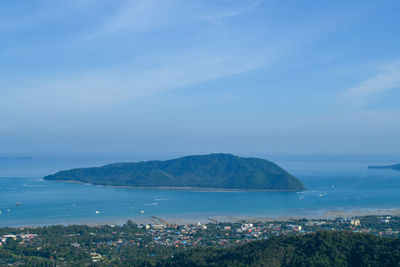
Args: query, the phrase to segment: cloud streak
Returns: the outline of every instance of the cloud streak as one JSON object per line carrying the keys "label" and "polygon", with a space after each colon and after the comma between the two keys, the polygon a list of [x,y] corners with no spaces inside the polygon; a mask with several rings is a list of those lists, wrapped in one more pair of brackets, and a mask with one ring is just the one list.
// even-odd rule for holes
{"label": "cloud streak", "polygon": [[339,93],[339,101],[344,104],[354,105],[358,106],[362,106],[366,105],[378,97],[380,94],[393,89],[400,89],[400,61],[394,63],[383,66],[379,68],[379,72],[373,77],[369,79],[365,80],[361,82],[355,87],[346,90]]}
{"label": "cloud streak", "polygon": [[41,86],[24,86],[26,89],[10,91],[2,94],[0,102],[0,109],[3,113],[18,106],[22,113],[23,117],[35,116],[52,117],[56,118],[65,115],[71,115],[102,110],[121,103],[128,102],[132,99],[156,94],[177,88],[205,81],[248,71],[258,68],[263,62],[256,57],[246,58],[206,54],[183,57],[173,63],[138,71],[110,71],[89,73],[68,77],[64,77],[57,81],[45,82],[34,82]]}
{"label": "cloud streak", "polygon": [[[277,61],[279,57],[288,54],[296,44],[291,41],[287,34],[261,46],[253,38],[243,42],[235,37],[217,35],[213,27],[207,27],[205,36],[217,36],[215,40],[205,39],[195,46],[187,47],[183,46],[177,51],[170,51],[160,56],[159,51],[154,52],[159,46],[148,50],[144,55],[128,55],[121,60],[122,66],[91,68],[80,71],[78,65],[75,73],[63,74],[49,77],[25,78],[21,84],[13,85],[16,90],[0,91],[0,112],[6,114],[18,107],[20,111],[13,119],[19,118],[19,114],[24,118],[39,117],[52,119],[56,118],[73,116],[80,114],[100,111],[116,105],[128,102],[135,98],[152,95],[206,81],[254,70]],[[183,24],[190,20],[202,23],[209,20],[217,20],[238,15],[255,7],[258,2],[252,1],[247,5],[241,5],[235,8],[220,8],[214,9],[210,7],[194,5],[195,1],[170,0],[164,1],[151,0],[147,1],[129,1],[126,8],[119,12],[99,31],[103,34],[109,34],[114,32],[151,29],[165,26],[169,23]],[[87,40],[85,45],[97,44],[98,40]],[[130,40],[124,37],[117,40],[129,44]],[[153,62],[145,66],[134,62]],[[185,17],[178,17],[179,13],[185,13]],[[300,31],[296,30],[296,40]]]}
{"label": "cloud streak", "polygon": [[211,6],[205,2],[189,0],[136,0],[134,1],[129,1],[124,5],[114,14],[109,18],[93,33],[88,36],[93,37],[98,37],[110,34],[152,30],[155,29],[166,28],[177,24],[220,20],[232,17],[237,16],[243,13],[248,12],[258,6],[258,1],[244,1],[241,5],[231,6]]}

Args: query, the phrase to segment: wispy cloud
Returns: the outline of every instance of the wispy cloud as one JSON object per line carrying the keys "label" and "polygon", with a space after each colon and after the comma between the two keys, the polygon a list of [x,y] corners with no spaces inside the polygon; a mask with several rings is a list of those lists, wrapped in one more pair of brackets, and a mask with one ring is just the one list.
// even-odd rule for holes
{"label": "wispy cloud", "polygon": [[205,81],[252,70],[264,63],[257,56],[243,58],[239,56],[235,57],[216,55],[206,53],[197,55],[184,55],[169,64],[162,65],[142,70],[134,71],[128,70],[96,72],[63,77],[58,80],[48,81],[30,81],[34,84],[39,84],[39,86],[33,86],[25,85],[23,89],[16,90],[1,94],[0,103],[0,112],[4,113],[8,110],[13,110],[16,105],[20,108],[24,117],[35,116],[41,116],[49,118],[63,116],[60,114],[71,115],[99,111],[117,104],[128,102],[132,99],[156,94],[173,89]]}
{"label": "wispy cloud", "polygon": [[143,31],[152,29],[165,28],[172,25],[202,21],[208,21],[219,20],[239,15],[253,9],[258,5],[258,1],[243,1],[240,5],[230,6],[220,6],[216,5],[210,6],[210,4],[205,2],[189,0],[137,0],[133,1],[129,1],[124,5],[120,7],[118,11],[106,20],[95,32],[90,35],[91,37],[123,32]]}
{"label": "wispy cloud", "polygon": [[369,79],[365,80],[361,82],[355,87],[346,90],[339,93],[339,101],[344,104],[347,104],[361,106],[365,105],[372,101],[382,93],[388,90],[395,89],[400,89],[400,61],[397,62],[378,67],[378,73],[373,77]]}
{"label": "wispy cloud", "polygon": [[[286,36],[278,37],[266,44],[258,44],[256,40],[248,40],[236,39],[244,35],[236,35],[232,38],[215,34],[214,27],[208,27],[202,30],[213,36],[218,40],[203,39],[196,45],[189,47],[182,46],[176,51],[172,49],[165,54],[160,54],[157,49],[151,48],[142,55],[133,55],[127,54],[125,58],[121,58],[121,66],[106,66],[89,68],[82,70],[77,65],[77,72],[48,77],[27,78],[17,86],[15,91],[0,92],[0,111],[4,114],[18,106],[23,107],[25,116],[41,116],[45,118],[99,111],[136,98],[156,94],[177,88],[253,70],[267,65],[277,61],[279,57],[290,52],[296,44]],[[202,5],[197,1],[169,0],[127,1],[126,6],[111,16],[111,18],[96,34],[110,34],[115,32],[143,30],[160,27],[167,27],[170,23],[181,24],[191,20],[203,23],[210,20],[218,20],[238,15],[247,12],[256,7],[259,1],[245,1],[235,7],[213,7]],[[123,37],[117,41],[128,44],[130,40]],[[144,66],[135,62],[139,61],[151,62]],[[88,44],[98,43],[98,40],[87,40]],[[242,44],[247,41],[253,44],[247,45]],[[164,48],[162,44],[156,48]],[[48,111],[58,111],[54,113]]]}
{"label": "wispy cloud", "polygon": [[[21,117],[32,117],[53,118],[103,110],[116,105],[124,103],[138,97],[147,96],[202,82],[242,73],[275,64],[306,44],[317,40],[321,30],[328,31],[321,21],[317,30],[309,28],[310,22],[296,28],[289,27],[267,34],[265,24],[269,22],[262,20],[263,24],[258,23],[256,28],[253,23],[250,29],[240,25],[240,21],[227,21],[228,26],[227,35],[224,27],[214,27],[211,22],[233,17],[250,12],[258,6],[259,1],[238,1],[235,6],[218,5],[213,2],[184,0],[139,0],[135,1],[127,1],[125,6],[107,12],[109,19],[93,33],[105,37],[82,41],[72,47],[77,56],[89,47],[98,45],[105,50],[99,49],[98,57],[118,58],[118,64],[111,65],[103,64],[87,66],[84,60],[75,62],[68,71],[31,79],[27,76],[18,84],[13,84],[15,91],[0,92],[0,114],[6,114],[22,108]],[[174,37],[164,39],[174,44],[154,43],[153,34],[145,34],[141,35],[141,31],[171,26],[173,24],[178,26],[165,30],[175,36],[179,36],[184,43],[175,42]],[[191,21],[201,24],[196,34],[188,35],[181,33],[181,26]],[[137,44],[128,36],[108,36],[108,34],[133,31],[142,43]],[[90,5],[74,6],[70,9],[90,9]],[[185,31],[192,33],[196,30],[191,24]],[[144,53],[136,53],[131,46],[138,48]],[[119,53],[118,48],[124,49],[124,53]],[[16,113],[15,118],[20,116]]]}
{"label": "wispy cloud", "polygon": [[[23,117],[58,118],[99,111],[130,101],[135,98],[157,94],[185,86],[242,73],[276,64],[306,43],[315,41],[317,34],[305,27],[288,30],[263,38],[256,35],[248,37],[243,29],[231,35],[220,35],[218,30],[211,27],[202,28],[202,32],[208,32],[204,35],[214,37],[202,39],[192,46],[169,47],[165,54],[160,53],[158,49],[165,50],[162,43],[155,48],[143,49],[144,54],[140,55],[127,53],[125,57],[121,59],[121,66],[105,66],[86,68],[82,69],[76,64],[76,72],[65,73],[32,79],[26,78],[19,85],[15,85],[16,90],[7,92],[0,92],[0,113],[6,114],[18,107],[25,110],[19,113]],[[182,23],[186,20],[195,19],[203,23],[208,20],[217,20],[244,13],[256,7],[258,1],[245,1],[246,5],[241,5],[234,8],[225,7],[213,8],[203,6],[200,13],[193,1],[183,3],[182,0],[147,0],[145,1],[130,1],[127,8],[116,14],[101,30],[101,34],[142,29],[149,27],[164,27],[166,23]],[[117,42],[129,45],[130,40],[124,36]],[[261,25],[259,29],[251,29],[253,35],[255,31],[263,32],[265,28]],[[90,44],[97,44],[98,40],[86,40]],[[185,17],[180,17],[178,13],[186,13]],[[109,57],[114,51],[108,51]],[[140,62],[147,62],[143,66]],[[18,117],[17,113],[14,118]]]}

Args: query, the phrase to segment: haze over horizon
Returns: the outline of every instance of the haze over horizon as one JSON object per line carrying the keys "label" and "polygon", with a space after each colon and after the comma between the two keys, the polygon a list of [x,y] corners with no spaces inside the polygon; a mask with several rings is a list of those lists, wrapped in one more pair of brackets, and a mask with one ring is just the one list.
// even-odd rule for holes
{"label": "haze over horizon", "polygon": [[400,154],[400,29],[400,2],[395,0],[371,1],[336,1],[332,2],[300,1],[224,0],[212,1],[178,0],[94,1],[65,0],[57,1],[42,0],[38,1],[7,1],[1,4],[0,31],[0,156],[75,155],[145,155],[150,158],[218,152],[226,152],[242,155],[295,154]]}

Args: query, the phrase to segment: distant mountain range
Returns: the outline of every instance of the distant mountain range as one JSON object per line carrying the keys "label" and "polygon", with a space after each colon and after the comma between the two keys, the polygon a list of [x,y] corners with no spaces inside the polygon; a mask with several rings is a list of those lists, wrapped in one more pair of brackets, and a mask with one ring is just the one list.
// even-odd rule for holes
{"label": "distant mountain range", "polygon": [[0,157],[0,160],[32,160],[33,158],[34,157],[26,156],[21,156],[19,157]]}
{"label": "distant mountain range", "polygon": [[149,187],[197,188],[251,189],[260,190],[278,190],[295,191],[304,189],[303,184],[296,178],[274,163],[263,159],[253,158],[245,158],[232,155],[219,153],[207,155],[189,156],[163,161],[153,161],[130,163],[116,163],[99,167],[73,169],[58,172],[43,178],[48,180],[90,183],[95,185]]}
{"label": "distant mountain range", "polygon": [[395,165],[381,166],[370,166],[367,168],[372,169],[391,169],[400,171],[400,164],[393,164]]}

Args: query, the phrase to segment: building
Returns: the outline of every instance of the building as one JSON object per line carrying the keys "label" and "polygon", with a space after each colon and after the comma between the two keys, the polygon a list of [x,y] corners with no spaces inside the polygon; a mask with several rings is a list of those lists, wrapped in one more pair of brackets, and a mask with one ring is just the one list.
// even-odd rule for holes
{"label": "building", "polygon": [[90,254],[92,258],[93,262],[98,262],[102,259],[102,255],[98,253],[90,253]]}

